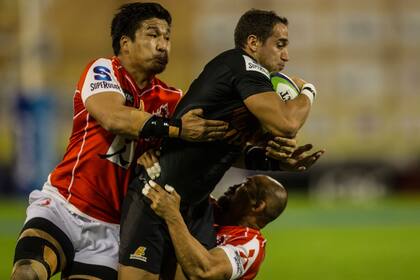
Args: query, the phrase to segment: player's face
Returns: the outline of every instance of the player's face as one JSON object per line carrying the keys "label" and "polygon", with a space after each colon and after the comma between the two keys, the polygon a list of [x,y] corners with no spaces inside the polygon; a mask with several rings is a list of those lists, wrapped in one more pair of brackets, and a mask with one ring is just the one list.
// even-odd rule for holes
{"label": "player's face", "polygon": [[273,27],[273,31],[271,36],[263,43],[259,46],[257,53],[257,59],[259,63],[263,66],[270,72],[275,72],[283,70],[287,61],[289,60],[288,51],[287,47],[289,42],[288,39],[288,27],[282,23],[278,23]]}
{"label": "player's face", "polygon": [[163,72],[168,62],[168,57],[170,49],[170,27],[166,21],[158,18],[151,18],[143,21],[136,32],[134,41],[129,40],[128,46],[130,63],[136,68],[152,74],[157,74]]}
{"label": "player's face", "polygon": [[252,177],[247,178],[245,182],[241,184],[235,185],[229,188],[217,201],[218,206],[220,207],[225,214],[233,215],[238,218],[246,214],[246,209],[248,209],[253,205],[258,204],[262,200],[262,196],[261,191],[258,187],[253,181]]}

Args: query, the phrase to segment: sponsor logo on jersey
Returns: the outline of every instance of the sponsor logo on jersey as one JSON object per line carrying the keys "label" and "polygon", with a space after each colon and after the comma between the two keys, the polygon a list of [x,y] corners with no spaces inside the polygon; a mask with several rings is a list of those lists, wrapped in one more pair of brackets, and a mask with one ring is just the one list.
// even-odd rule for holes
{"label": "sponsor logo on jersey", "polygon": [[266,76],[266,77],[270,79],[270,75],[269,71],[259,64],[254,60],[248,56],[244,55],[243,55],[245,63],[246,70],[249,71],[254,71],[259,72]]}
{"label": "sponsor logo on jersey", "polygon": [[244,271],[244,266],[242,264],[241,256],[238,251],[235,251],[234,260],[236,267],[236,275],[243,275]]}
{"label": "sponsor logo on jersey", "polygon": [[120,91],[122,90],[118,84],[105,81],[101,81],[99,82],[94,82],[90,84],[90,90],[93,91],[97,89],[114,89]]}
{"label": "sponsor logo on jersey", "polygon": [[134,259],[139,260],[145,262],[147,262],[147,257],[145,257],[145,252],[147,248],[142,246],[141,246],[136,249],[136,251],[132,254],[130,254],[130,259]]}
{"label": "sponsor logo on jersey", "polygon": [[94,78],[95,80],[102,81],[111,81],[111,70],[108,68],[104,66],[96,66],[95,68],[94,66],[93,72],[95,73]]}

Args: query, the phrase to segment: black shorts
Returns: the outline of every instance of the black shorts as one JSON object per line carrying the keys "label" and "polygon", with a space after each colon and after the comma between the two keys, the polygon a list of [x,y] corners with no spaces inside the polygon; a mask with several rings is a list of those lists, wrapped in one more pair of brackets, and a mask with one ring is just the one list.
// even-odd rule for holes
{"label": "black shorts", "polygon": [[[162,269],[167,267],[165,263],[171,263],[175,257],[174,251],[167,226],[163,219],[156,215],[149,205],[150,201],[141,192],[144,185],[141,180],[136,179],[130,186],[123,204],[121,221],[119,262],[124,265],[139,268],[155,274],[159,274],[163,273]],[[206,248],[210,249],[216,246],[215,231],[213,227],[214,222],[213,213],[213,208],[207,199],[193,207],[186,205],[181,205],[181,212],[188,228],[191,234]]]}

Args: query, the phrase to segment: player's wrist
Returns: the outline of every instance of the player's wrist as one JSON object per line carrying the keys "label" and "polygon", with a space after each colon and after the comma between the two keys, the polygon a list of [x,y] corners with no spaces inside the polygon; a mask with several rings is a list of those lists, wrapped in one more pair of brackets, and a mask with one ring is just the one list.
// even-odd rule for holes
{"label": "player's wrist", "polygon": [[317,93],[316,89],[314,85],[309,83],[305,83],[302,87],[301,91],[300,93],[306,96],[309,100],[311,105],[312,105],[316,97]]}
{"label": "player's wrist", "polygon": [[155,116],[151,116],[146,122],[140,130],[138,135],[142,138],[157,137],[157,138],[168,137],[178,138],[181,134],[182,127],[182,123],[180,119],[172,119],[161,117]]}
{"label": "player's wrist", "polygon": [[181,136],[182,126],[182,120],[180,119],[174,118],[176,119],[170,119],[169,122],[169,134],[168,136],[172,138],[178,138]]}

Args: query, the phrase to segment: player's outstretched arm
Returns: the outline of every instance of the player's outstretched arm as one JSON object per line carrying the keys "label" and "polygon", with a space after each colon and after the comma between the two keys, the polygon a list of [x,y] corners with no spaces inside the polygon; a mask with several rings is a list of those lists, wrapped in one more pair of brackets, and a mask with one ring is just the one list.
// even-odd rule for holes
{"label": "player's outstretched arm", "polygon": [[172,242],[174,246],[177,259],[188,279],[229,279],[232,274],[232,266],[224,250],[220,248],[215,248],[209,251],[197,240],[190,234],[186,225],[179,211],[180,197],[172,187],[166,186],[165,190],[155,183],[151,181],[143,190],[143,193],[152,201],[151,208],[161,217],[166,221],[168,227]]}
{"label": "player's outstretched arm", "polygon": [[107,92],[90,96],[85,103],[87,110],[103,128],[115,134],[121,134],[133,139],[140,137],[179,137],[188,141],[210,141],[220,139],[222,140],[228,129],[228,124],[222,121],[202,119],[202,109],[194,109],[188,112],[180,119],[168,119],[151,115],[143,110],[130,107],[124,105],[125,101],[123,96],[117,93]]}
{"label": "player's outstretched arm", "polygon": [[[306,94],[300,94],[292,100],[287,101],[283,101],[279,95],[273,91],[274,92],[264,92],[252,95],[245,99],[244,102],[249,111],[257,117],[265,130],[275,136],[279,136],[291,138],[295,137],[295,136],[306,120],[309,114],[313,97],[311,100]],[[304,88],[307,83],[299,78],[294,78],[294,80],[300,89]]]}

